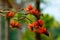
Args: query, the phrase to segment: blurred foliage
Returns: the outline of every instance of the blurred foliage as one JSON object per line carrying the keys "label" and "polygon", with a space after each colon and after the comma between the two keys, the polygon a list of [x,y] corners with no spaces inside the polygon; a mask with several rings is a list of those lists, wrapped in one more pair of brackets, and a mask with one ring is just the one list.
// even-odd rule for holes
{"label": "blurred foliage", "polygon": [[[43,19],[44,21],[44,28],[45,26],[48,30],[50,34],[48,38],[46,35],[42,34],[41,36],[42,40],[60,40],[60,26],[59,22],[55,21],[53,17],[54,16],[51,16],[47,14],[42,14],[44,15],[40,17],[42,21]],[[35,39],[35,35],[32,31],[31,33],[27,27],[26,27],[27,28],[21,31],[23,31],[22,36],[22,40],[35,40],[34,37]],[[10,35],[10,40],[18,40],[18,31],[19,33],[18,29],[11,29],[9,30],[10,34],[9,37]],[[25,16],[28,17],[23,20],[19,20],[19,22],[23,24],[25,23],[29,24],[27,23],[31,23],[31,21],[33,21],[32,22],[36,20],[36,18],[32,15],[28,14],[30,15]],[[20,14],[16,13],[15,15],[11,20],[15,19],[13,20],[18,21],[16,19],[20,18],[25,15],[23,15],[23,12],[22,12],[21,14],[19,13]],[[4,26],[4,20],[6,20],[2,17],[3,18],[1,23],[3,24],[2,27]],[[41,2],[45,3],[47,3],[43,1],[45,0],[41,0]],[[32,0],[28,1],[30,0],[27,1],[32,2]],[[20,7],[22,5],[21,3]],[[25,27],[25,26],[23,27],[24,29]],[[22,0],[25,1],[27,0]],[[23,5],[22,7],[24,7]],[[12,10],[14,10],[13,8]],[[30,21],[28,20],[32,20]],[[20,34],[19,36],[21,36]],[[27,20],[27,18],[28,18],[28,19]]]}
{"label": "blurred foliage", "polygon": [[25,29],[27,30],[23,33],[23,40],[35,40],[34,37],[34,33],[29,31],[29,29]]}
{"label": "blurred foliage", "polygon": [[9,40],[18,40],[18,36],[17,33],[18,35],[18,30],[16,29],[11,29],[10,27],[9,32],[9,38],[10,36]]}
{"label": "blurred foliage", "polygon": [[47,28],[53,27],[52,26],[54,22],[54,18],[53,17],[48,15],[49,14],[43,14],[45,15],[41,16],[41,19],[44,20],[44,26]]}

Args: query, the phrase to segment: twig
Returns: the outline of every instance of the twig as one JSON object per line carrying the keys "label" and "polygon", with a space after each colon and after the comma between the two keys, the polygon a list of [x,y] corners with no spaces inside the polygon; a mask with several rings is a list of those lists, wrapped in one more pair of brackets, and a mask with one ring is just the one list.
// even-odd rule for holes
{"label": "twig", "polygon": [[5,14],[0,14],[0,15],[5,16]]}
{"label": "twig", "polygon": [[8,12],[10,11],[4,10],[0,10],[0,12]]}
{"label": "twig", "polygon": [[22,20],[26,18],[26,16],[22,16],[24,17],[19,18],[19,20]]}
{"label": "twig", "polygon": [[[5,13],[10,11],[11,10],[7,10],[3,9],[4,10],[0,10],[0,13]],[[13,12],[19,13],[21,13],[19,12],[25,9],[20,9],[20,11],[16,11],[16,10]],[[11,11],[13,11],[12,9]]]}

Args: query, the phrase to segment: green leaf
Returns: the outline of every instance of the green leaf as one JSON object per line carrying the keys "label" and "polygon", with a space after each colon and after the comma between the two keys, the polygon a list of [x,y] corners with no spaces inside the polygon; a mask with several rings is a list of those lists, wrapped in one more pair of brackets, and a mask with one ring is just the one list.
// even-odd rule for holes
{"label": "green leaf", "polygon": [[[27,16],[28,19],[25,20],[29,23],[32,23],[32,22],[36,21],[36,18],[33,15],[29,14]],[[28,20],[29,19],[29,20]]]}

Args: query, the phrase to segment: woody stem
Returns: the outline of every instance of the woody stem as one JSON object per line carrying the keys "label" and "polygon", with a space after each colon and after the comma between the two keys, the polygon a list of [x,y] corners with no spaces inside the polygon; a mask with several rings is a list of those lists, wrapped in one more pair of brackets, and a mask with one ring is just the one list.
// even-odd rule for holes
{"label": "woody stem", "polygon": [[[40,0],[35,0],[36,9],[40,12]],[[41,40],[41,36],[40,33],[35,32],[35,40]],[[38,16],[34,16],[37,18],[38,21],[40,18],[40,14]]]}

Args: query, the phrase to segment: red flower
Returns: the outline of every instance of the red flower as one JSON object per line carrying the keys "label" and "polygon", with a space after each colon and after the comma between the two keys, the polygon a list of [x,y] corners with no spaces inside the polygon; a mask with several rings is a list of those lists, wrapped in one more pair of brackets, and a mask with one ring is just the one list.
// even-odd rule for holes
{"label": "red flower", "polygon": [[28,12],[29,14],[38,15],[40,15],[37,13],[39,13],[37,9],[33,9],[32,5],[30,3],[24,10]]}
{"label": "red flower", "polygon": [[33,30],[33,28],[32,24],[28,24],[28,27],[32,33]]}
{"label": "red flower", "polygon": [[38,32],[38,33],[42,34],[47,32],[46,28],[38,26],[38,24],[34,24],[37,22],[33,22],[32,24],[28,24],[28,29],[29,27],[30,31]]}
{"label": "red flower", "polygon": [[32,9],[33,8],[31,4],[29,4],[24,10],[28,11]]}
{"label": "red flower", "polygon": [[42,20],[38,20],[34,22],[33,23],[28,25],[28,28],[32,31],[37,32],[43,34],[41,33],[46,33],[46,28],[43,27],[44,22]]}
{"label": "red flower", "polygon": [[13,21],[9,23],[11,24],[10,25],[14,28],[15,22]]}
{"label": "red flower", "polygon": [[14,16],[14,12],[13,11],[9,11],[6,15],[6,18],[10,18]]}
{"label": "red flower", "polygon": [[40,27],[35,31],[41,34],[46,32],[46,28],[42,27]]}
{"label": "red flower", "polygon": [[17,28],[21,29],[20,25],[21,26],[18,22],[11,21],[10,24],[12,27],[13,28]]}
{"label": "red flower", "polygon": [[28,24],[28,25],[29,30],[32,26],[32,24]]}
{"label": "red flower", "polygon": [[33,9],[29,11],[29,13],[34,15],[38,15],[38,13],[39,13],[37,9]]}
{"label": "red flower", "polygon": [[41,25],[45,24],[44,23],[44,21],[42,20],[38,20],[38,23]]}
{"label": "red flower", "polygon": [[15,26],[18,28],[20,28],[21,25],[17,22],[15,22]]}
{"label": "red flower", "polygon": [[33,27],[37,27],[38,26],[38,22],[34,22],[32,23]]}
{"label": "red flower", "polygon": [[43,27],[44,22],[42,21],[44,20],[36,20],[38,21],[31,23],[33,24],[28,24],[28,28],[29,28],[31,32],[36,32],[41,34],[45,34],[45,35],[49,36],[49,34],[46,29],[46,28]]}

